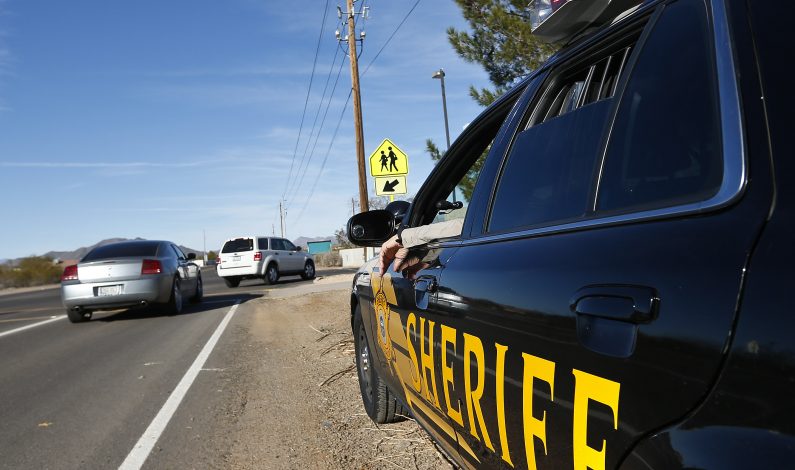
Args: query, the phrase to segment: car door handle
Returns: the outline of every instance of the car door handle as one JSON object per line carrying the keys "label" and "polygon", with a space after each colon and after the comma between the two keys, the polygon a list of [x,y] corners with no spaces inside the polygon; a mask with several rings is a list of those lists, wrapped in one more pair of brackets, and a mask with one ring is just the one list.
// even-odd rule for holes
{"label": "car door handle", "polygon": [[428,308],[429,300],[432,294],[436,292],[437,288],[437,281],[435,276],[424,275],[419,277],[414,281],[415,303],[418,309],[425,310]]}
{"label": "car door handle", "polygon": [[577,338],[582,346],[592,351],[609,356],[626,358],[634,354],[638,337],[639,325],[648,323],[657,318],[660,299],[655,289],[643,286],[617,285],[591,285],[578,290],[570,300],[570,308],[576,315]]}
{"label": "car door handle", "polygon": [[637,324],[648,323],[656,319],[660,299],[655,289],[643,286],[617,285],[595,285],[582,288],[576,292],[570,301],[570,309],[578,315],[588,315],[602,318],[629,322]]}

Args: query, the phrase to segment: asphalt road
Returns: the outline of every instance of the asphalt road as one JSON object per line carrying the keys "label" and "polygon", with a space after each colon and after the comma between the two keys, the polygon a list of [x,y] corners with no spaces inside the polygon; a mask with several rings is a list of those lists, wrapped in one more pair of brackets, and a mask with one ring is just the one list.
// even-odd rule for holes
{"label": "asphalt road", "polygon": [[[0,468],[118,468],[124,463],[131,468],[195,468],[204,466],[203,454],[218,451],[192,436],[206,435],[216,408],[223,406],[223,384],[218,384],[215,376],[232,358],[236,318],[253,312],[255,307],[250,301],[264,296],[279,296],[281,289],[312,289],[312,284],[297,277],[286,277],[274,286],[265,286],[261,281],[243,281],[237,289],[228,289],[210,268],[203,271],[205,298],[201,304],[187,306],[183,314],[171,317],[155,309],[96,312],[90,322],[73,325],[66,319],[60,301],[60,290],[55,288],[0,296]],[[177,401],[180,392],[186,398]]]}

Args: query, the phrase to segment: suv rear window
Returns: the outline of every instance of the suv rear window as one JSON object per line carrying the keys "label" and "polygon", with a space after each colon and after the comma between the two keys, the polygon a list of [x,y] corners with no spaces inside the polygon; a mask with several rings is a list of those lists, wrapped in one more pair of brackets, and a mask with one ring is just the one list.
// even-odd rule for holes
{"label": "suv rear window", "polygon": [[253,238],[238,238],[238,239],[227,241],[224,245],[221,252],[224,253],[228,253],[248,251],[253,251]]}
{"label": "suv rear window", "polygon": [[92,261],[103,259],[129,257],[156,257],[160,242],[140,241],[134,242],[125,242],[97,247],[91,250],[82,260],[83,262]]}

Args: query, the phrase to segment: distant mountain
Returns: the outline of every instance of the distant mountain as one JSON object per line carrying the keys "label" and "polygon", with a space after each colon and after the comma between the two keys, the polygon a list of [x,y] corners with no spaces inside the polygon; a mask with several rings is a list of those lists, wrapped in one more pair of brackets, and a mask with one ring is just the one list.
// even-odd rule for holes
{"label": "distant mountain", "polygon": [[324,241],[331,240],[332,244],[336,244],[336,237],[333,235],[329,236],[323,237],[307,237],[301,236],[293,240],[293,243],[297,246],[308,247],[307,242]]}
{"label": "distant mountain", "polygon": [[[43,256],[62,260],[79,260],[91,250],[96,247],[118,242],[130,240],[143,240],[143,238],[137,237],[133,239],[119,238],[106,239],[87,247],[82,247],[72,251],[51,251],[44,254]],[[186,253],[196,253],[198,258],[203,258],[203,251],[197,250],[180,245],[177,245]]]}

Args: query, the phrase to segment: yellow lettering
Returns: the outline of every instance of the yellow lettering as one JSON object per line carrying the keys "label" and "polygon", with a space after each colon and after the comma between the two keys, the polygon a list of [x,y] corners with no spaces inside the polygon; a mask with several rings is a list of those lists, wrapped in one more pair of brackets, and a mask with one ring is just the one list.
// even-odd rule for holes
{"label": "yellow lettering", "polygon": [[597,401],[610,407],[613,412],[613,421],[614,429],[618,429],[618,411],[620,384],[585,372],[574,369],[575,385],[573,428],[573,457],[575,470],[604,470],[606,458],[606,441],[603,439],[599,450],[595,449],[587,445],[587,434],[588,404],[589,400]]}
{"label": "yellow lettering", "polygon": [[501,449],[501,456],[503,460],[513,467],[513,463],[511,460],[507,437],[507,430],[505,412],[505,393],[504,389],[505,383],[504,373],[505,365],[505,357],[508,347],[500,344],[496,343],[496,365],[495,369],[496,385],[496,397],[498,425]]}
{"label": "yellow lettering", "polygon": [[533,470],[537,468],[535,456],[534,436],[539,438],[544,446],[544,454],[547,455],[546,431],[546,413],[545,409],[540,420],[533,416],[534,379],[538,379],[547,383],[550,388],[550,399],[554,401],[554,379],[555,363],[526,353],[522,353],[524,362],[523,383],[523,421],[525,450],[528,470]]}
{"label": "yellow lettering", "polygon": [[449,384],[454,386],[453,379],[453,368],[452,364],[448,362],[447,355],[447,344],[452,344],[454,355],[456,350],[456,329],[441,324],[441,352],[443,388],[444,396],[447,408],[447,415],[461,426],[463,426],[463,420],[459,402],[457,400],[457,409],[452,409],[449,391]]}
{"label": "yellow lettering", "polygon": [[[483,441],[488,448],[493,452],[494,448],[489,437],[484,421],[480,401],[483,395],[485,382],[484,351],[482,343],[480,339],[474,336],[464,333],[464,373],[466,405],[468,414],[471,434],[476,438],[480,440],[475,424],[476,417],[483,437]],[[471,356],[475,356],[477,364],[477,386],[474,390],[472,387],[471,366]]]}
{"label": "yellow lettering", "polygon": [[[428,335],[425,334],[425,327],[426,319],[422,317],[420,319],[421,351],[420,358],[422,369],[422,380],[424,387],[424,392],[426,397],[429,401],[433,401],[437,409],[441,410],[440,403],[438,397],[438,391],[435,378],[434,362],[433,358],[434,344],[434,321],[428,321]],[[426,372],[430,372],[430,382],[428,376]],[[427,352],[426,351],[426,343],[425,338],[427,338]],[[432,391],[429,387],[429,383],[432,388]]]}
{"label": "yellow lettering", "polygon": [[408,314],[406,322],[406,341],[411,363],[413,367],[411,374],[412,384],[416,392],[420,392],[421,383],[420,376],[419,363],[414,344],[412,341],[412,336],[416,337],[417,326],[415,314],[412,312]]}

